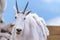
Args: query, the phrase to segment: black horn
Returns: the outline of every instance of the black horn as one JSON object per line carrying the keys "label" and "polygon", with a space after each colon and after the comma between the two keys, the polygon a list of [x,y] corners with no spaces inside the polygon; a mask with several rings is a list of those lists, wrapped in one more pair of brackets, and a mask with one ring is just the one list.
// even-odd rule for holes
{"label": "black horn", "polygon": [[23,11],[23,15],[24,14],[28,6],[29,2],[28,1]]}
{"label": "black horn", "polygon": [[17,13],[19,13],[18,7],[17,0],[16,1],[16,5]]}
{"label": "black horn", "polygon": [[33,11],[28,11],[26,15],[27,15]]}

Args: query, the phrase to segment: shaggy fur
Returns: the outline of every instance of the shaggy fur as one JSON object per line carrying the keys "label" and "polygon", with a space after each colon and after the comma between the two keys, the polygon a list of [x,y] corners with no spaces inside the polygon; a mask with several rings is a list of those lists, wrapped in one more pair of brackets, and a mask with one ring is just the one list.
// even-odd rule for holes
{"label": "shaggy fur", "polygon": [[31,15],[35,20],[38,25],[39,25],[43,32],[43,33],[46,40],[48,35],[49,37],[49,31],[43,18],[39,17],[35,12],[35,14],[31,14]]}
{"label": "shaggy fur", "polygon": [[1,37],[2,39],[1,40],[5,38],[8,39],[10,39],[12,29],[14,25],[15,24],[11,24],[7,25],[3,23],[5,22],[1,23],[0,24],[0,36],[3,36]]}
{"label": "shaggy fur", "polygon": [[[42,20],[43,21],[42,19],[38,17],[36,20],[35,16],[36,17],[38,16],[33,15],[35,14],[30,14],[26,16],[26,20],[24,21],[25,20],[21,21],[23,20],[20,18],[22,14],[19,14],[21,15],[17,17],[20,17],[16,19],[16,23],[14,27],[13,28],[12,33],[11,40],[46,40],[48,35],[49,35],[49,32],[44,22],[38,23],[38,22]],[[19,34],[16,34],[16,29],[18,28],[22,29],[22,30],[21,34],[17,35]],[[22,27],[22,21],[24,24]],[[23,17],[24,17],[24,16],[23,15]],[[39,19],[39,20],[38,21],[38,19]],[[23,29],[24,29],[24,30],[23,31]]]}

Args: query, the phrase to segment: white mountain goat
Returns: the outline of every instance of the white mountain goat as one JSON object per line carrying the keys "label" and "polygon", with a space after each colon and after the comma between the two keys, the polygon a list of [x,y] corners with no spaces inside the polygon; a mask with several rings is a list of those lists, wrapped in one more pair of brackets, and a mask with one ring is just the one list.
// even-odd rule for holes
{"label": "white mountain goat", "polygon": [[[25,8],[22,12],[17,11],[19,10],[18,9],[17,0],[16,3],[16,10],[15,8],[16,18],[15,16],[16,20],[15,24],[12,30],[12,35],[10,39],[11,40],[46,40],[46,38],[49,34],[49,32],[43,20],[42,20],[38,17],[33,14],[33,16],[30,12],[32,11],[27,12],[26,9],[28,5],[28,1]],[[40,21],[40,22],[39,23],[39,21]],[[41,24],[40,25],[40,23],[41,23]]]}

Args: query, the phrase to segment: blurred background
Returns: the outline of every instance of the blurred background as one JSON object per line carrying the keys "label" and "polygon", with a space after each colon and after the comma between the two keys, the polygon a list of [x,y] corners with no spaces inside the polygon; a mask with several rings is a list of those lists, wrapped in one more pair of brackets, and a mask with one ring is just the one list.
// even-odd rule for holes
{"label": "blurred background", "polygon": [[[41,17],[45,19],[43,20],[45,20],[47,25],[60,25],[60,0],[18,0],[16,1],[18,1],[18,6],[20,11],[23,10],[27,2],[28,1],[29,1],[29,5],[27,9],[28,11],[31,10],[32,10],[32,12],[37,14]],[[9,24],[15,21],[15,17],[14,19],[15,15],[14,10],[15,2],[16,0],[11,0],[6,0],[7,3],[5,11],[3,13],[3,18],[6,24]]]}

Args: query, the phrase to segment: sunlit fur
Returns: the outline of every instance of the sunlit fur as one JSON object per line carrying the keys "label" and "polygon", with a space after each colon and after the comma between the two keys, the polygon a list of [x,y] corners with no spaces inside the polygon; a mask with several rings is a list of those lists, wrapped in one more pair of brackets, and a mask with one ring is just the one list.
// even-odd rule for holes
{"label": "sunlit fur", "polygon": [[[1,38],[5,39],[3,38],[6,37],[6,39],[10,39],[11,34],[11,30],[12,30],[14,24],[12,23],[7,25],[3,22],[4,23],[0,23],[0,36],[3,36]],[[12,25],[12,26],[11,27],[11,25]],[[2,30],[3,30],[3,31],[2,32]],[[5,32],[4,33],[4,31],[5,31]]]}
{"label": "sunlit fur", "polygon": [[1,37],[0,40],[9,40],[7,38],[3,37]]}
{"label": "sunlit fur", "polygon": [[[12,28],[10,28],[10,24],[8,25],[7,25],[3,23],[1,24],[0,22],[0,36],[1,36],[3,37],[0,37],[4,39],[5,36],[7,38],[5,39],[10,39],[10,35],[11,36],[9,32],[11,32]],[[1,30],[3,29],[5,31],[7,32],[2,32]],[[2,40],[3,39],[1,39],[1,40]]]}
{"label": "sunlit fur", "polygon": [[48,35],[49,37],[49,31],[46,25],[45,20],[41,17],[40,17],[35,13],[30,15],[35,19],[35,20],[38,25],[39,25],[43,32],[43,34],[45,38],[46,40]]}
{"label": "sunlit fur", "polygon": [[[31,14],[31,13],[27,15],[24,15],[28,12],[25,12],[25,14],[21,13],[23,12],[17,13],[15,9],[16,17],[18,18],[16,19],[15,26],[13,27],[11,39],[9,40],[46,40],[48,35],[49,35],[49,32],[45,24],[43,19],[39,17],[38,18],[38,14],[36,17],[36,14]],[[21,30],[20,34],[15,33],[17,32],[16,29],[21,29],[22,31]],[[26,18],[25,20],[23,19]]]}
{"label": "sunlit fur", "polygon": [[10,34],[6,33],[0,33],[0,40],[5,39],[7,40],[10,39]]}

